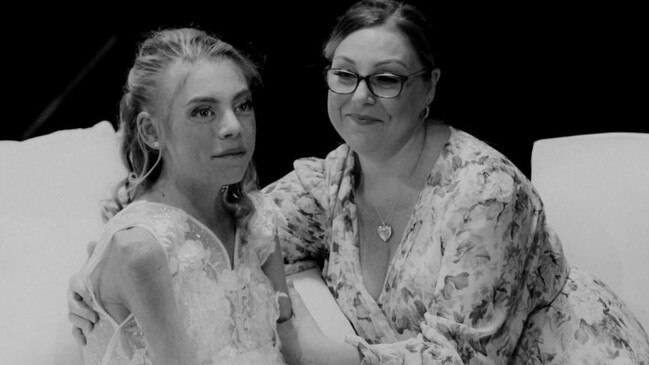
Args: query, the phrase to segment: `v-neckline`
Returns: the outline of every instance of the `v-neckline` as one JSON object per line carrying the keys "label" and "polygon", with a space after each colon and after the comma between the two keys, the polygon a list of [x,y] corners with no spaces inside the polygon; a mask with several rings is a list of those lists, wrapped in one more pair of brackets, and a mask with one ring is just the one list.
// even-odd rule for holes
{"label": "v-neckline", "polygon": [[145,200],[138,200],[130,204],[145,203],[143,204],[157,205],[179,211],[210,235],[223,254],[227,261],[229,271],[236,271],[239,264],[239,250],[240,244],[239,227],[235,223],[235,234],[232,261],[226,247],[216,234],[202,222],[181,208],[164,203],[156,202]]}
{"label": "v-neckline", "polygon": [[[358,223],[358,219],[355,199],[355,195],[351,189],[351,193],[354,194],[354,201],[352,203],[354,207],[354,220],[356,224],[352,225],[353,235],[351,236],[356,238],[353,244],[357,247],[355,261],[354,265],[356,278],[360,284],[360,291],[362,295],[370,299],[375,305],[380,306],[381,300],[384,296],[386,292],[386,285],[394,269],[394,264],[397,257],[403,249],[405,239],[412,230],[415,220],[415,214],[422,203],[422,197],[426,189],[428,189],[434,172],[440,169],[438,165],[442,163],[442,157],[445,152],[447,144],[450,143],[456,131],[451,126],[447,126],[449,130],[448,138],[443,142],[438,154],[427,176],[425,184],[418,194],[416,202],[412,209],[407,223],[402,233],[394,256],[389,260],[387,269],[378,297],[375,299],[365,285],[361,263],[361,246]],[[408,248],[408,252],[414,243],[413,240]]]}
{"label": "v-neckline", "polygon": [[[427,188],[429,176],[425,185],[418,194],[417,200],[412,209],[407,223],[402,233],[394,255],[393,257],[389,259],[388,265],[378,298],[374,298],[365,284],[361,262],[361,252],[360,231],[357,224],[353,225],[355,244],[357,248],[355,263],[357,279],[360,283],[362,294],[378,305],[385,293],[386,289],[386,284],[390,275],[393,270],[393,265],[396,258],[399,254],[404,244],[404,240],[410,231],[413,224],[414,217],[414,213],[418,208],[420,204],[423,191]],[[357,208],[355,210],[353,219],[358,222]],[[357,207],[354,201],[354,207]]]}

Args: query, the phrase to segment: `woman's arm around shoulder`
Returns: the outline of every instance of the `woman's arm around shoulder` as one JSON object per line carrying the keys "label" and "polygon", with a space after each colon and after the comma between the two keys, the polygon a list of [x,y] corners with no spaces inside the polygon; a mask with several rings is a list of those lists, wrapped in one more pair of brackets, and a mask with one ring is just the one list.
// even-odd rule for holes
{"label": "woman's arm around shoulder", "polygon": [[290,264],[298,263],[294,271],[289,269],[289,273],[300,271],[299,262],[316,259],[326,250],[326,239],[328,232],[328,220],[326,196],[324,163],[322,159],[302,159],[295,162],[295,170],[261,190],[276,208],[279,214],[278,229],[278,236],[285,262]]}

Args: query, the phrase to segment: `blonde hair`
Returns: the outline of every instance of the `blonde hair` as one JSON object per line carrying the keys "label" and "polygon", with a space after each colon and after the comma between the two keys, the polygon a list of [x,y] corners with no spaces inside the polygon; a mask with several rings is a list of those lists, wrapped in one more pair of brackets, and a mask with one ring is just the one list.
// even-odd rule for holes
{"label": "blonde hair", "polygon": [[[216,37],[196,28],[183,28],[162,30],[153,32],[141,43],[133,65],[129,72],[124,94],[121,100],[119,116],[122,137],[120,151],[122,160],[129,172],[128,176],[117,185],[111,198],[104,205],[102,215],[105,222],[132,201],[136,197],[151,187],[159,177],[164,163],[161,150],[152,148],[145,142],[138,128],[137,117],[140,112],[153,110],[154,96],[168,67],[178,61],[193,63],[202,60],[228,59],[239,66],[254,97],[261,84],[259,72],[252,61],[232,46]],[[257,178],[253,163],[251,161],[241,182],[226,187],[223,192],[223,200],[226,207],[238,218],[245,218],[255,209],[247,193],[257,188]]]}

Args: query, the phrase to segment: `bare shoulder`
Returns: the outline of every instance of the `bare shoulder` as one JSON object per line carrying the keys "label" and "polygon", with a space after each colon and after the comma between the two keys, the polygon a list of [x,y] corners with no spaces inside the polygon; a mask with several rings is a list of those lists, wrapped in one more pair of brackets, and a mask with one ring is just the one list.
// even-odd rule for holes
{"label": "bare shoulder", "polygon": [[153,235],[143,228],[137,227],[132,227],[114,233],[103,263],[95,274],[95,280],[100,301],[104,303],[109,314],[115,318],[124,319],[130,311],[125,309],[135,296],[134,294],[143,294],[155,284],[156,278],[166,266],[166,255],[163,248],[157,241]]}
{"label": "bare shoulder", "polygon": [[166,255],[163,247],[150,232],[143,228],[137,227],[133,227],[115,233],[113,240],[114,254],[123,269],[127,269],[131,271],[143,273],[159,270],[160,266],[166,263]]}

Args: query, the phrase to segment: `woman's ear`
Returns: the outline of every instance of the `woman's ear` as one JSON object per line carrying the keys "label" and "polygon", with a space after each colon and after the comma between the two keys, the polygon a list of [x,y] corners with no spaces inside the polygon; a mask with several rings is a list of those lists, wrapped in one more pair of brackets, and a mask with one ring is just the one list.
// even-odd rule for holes
{"label": "woman's ear", "polygon": [[151,116],[148,112],[143,111],[138,114],[137,119],[137,125],[138,131],[144,143],[151,148],[156,150],[160,148],[160,135],[157,124],[156,124]]}
{"label": "woman's ear", "polygon": [[433,101],[434,98],[435,100],[435,92],[437,89],[437,82],[439,82],[439,79],[442,73],[442,71],[438,68],[434,68],[430,73],[429,85],[430,85],[427,92],[426,93],[426,105],[430,105]]}
{"label": "woman's ear", "polygon": [[436,88],[438,82],[441,75],[441,70],[438,68],[434,68],[431,72],[429,82],[429,86],[426,97],[426,105],[430,105],[433,101],[435,96]]}

